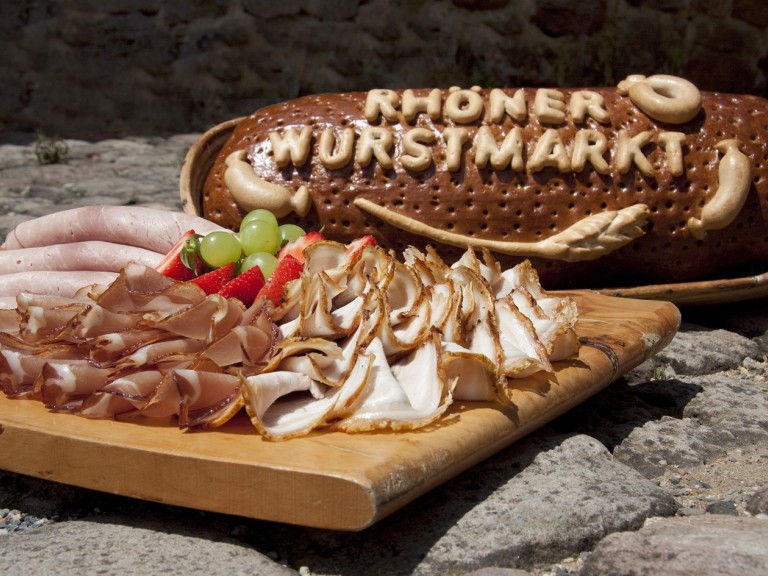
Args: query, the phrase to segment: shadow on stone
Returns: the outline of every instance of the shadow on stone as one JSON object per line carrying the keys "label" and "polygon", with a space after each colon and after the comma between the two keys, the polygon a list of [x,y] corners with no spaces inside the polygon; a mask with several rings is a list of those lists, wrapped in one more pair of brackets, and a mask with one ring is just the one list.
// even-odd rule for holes
{"label": "shadow on stone", "polygon": [[675,514],[676,505],[670,496],[630,468],[615,460],[600,443],[584,435],[558,435],[544,431],[535,433],[444,484],[363,532],[345,533],[262,523],[248,523],[256,548],[277,550],[280,555],[291,555],[294,565],[307,565],[320,573],[342,573],[346,576],[360,576],[376,573],[400,574],[460,572],[488,565],[530,569],[534,564],[552,561],[587,550],[608,533],[618,530],[637,529],[647,517]]}
{"label": "shadow on stone", "polygon": [[682,418],[686,405],[704,389],[700,386],[675,379],[652,380],[632,385],[623,377],[588,400],[554,421],[548,426],[559,433],[581,433],[594,437],[602,443],[611,451],[619,444],[635,429],[641,427],[647,422],[659,420],[664,417]]}
{"label": "shadow on stone", "polygon": [[755,301],[733,302],[721,305],[707,306],[686,307],[681,310],[684,320],[689,323],[696,324],[709,328],[723,329],[737,333],[748,338],[755,338],[768,335],[768,300],[764,299]]}

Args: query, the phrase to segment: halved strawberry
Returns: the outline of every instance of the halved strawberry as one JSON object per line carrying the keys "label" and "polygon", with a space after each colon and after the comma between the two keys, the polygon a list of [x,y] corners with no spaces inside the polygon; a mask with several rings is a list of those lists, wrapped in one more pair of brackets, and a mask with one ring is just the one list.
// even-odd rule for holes
{"label": "halved strawberry", "polygon": [[304,263],[288,253],[279,263],[257,297],[266,296],[277,306],[281,303],[283,296],[286,283],[287,283],[300,277],[304,267]]}
{"label": "halved strawberry", "polygon": [[286,256],[290,255],[301,263],[304,263],[304,249],[310,245],[325,239],[324,235],[320,232],[312,231],[285,245],[277,254],[278,261],[282,261]]}
{"label": "halved strawberry", "polygon": [[235,264],[231,263],[227,265],[203,274],[192,279],[190,281],[201,287],[206,294],[213,294],[218,292],[223,286],[234,278],[235,274]]}
{"label": "halved strawberry", "polygon": [[369,245],[376,246],[377,244],[375,238],[371,235],[365,235],[354,240],[347,244],[347,253],[350,257],[351,262],[355,260],[364,247]]}
{"label": "halved strawberry", "polygon": [[231,280],[222,286],[218,293],[227,298],[237,298],[242,301],[245,306],[250,306],[266,283],[262,271],[258,266],[254,266]]}
{"label": "halved strawberry", "polygon": [[177,280],[190,280],[202,272],[203,267],[203,263],[198,254],[198,243],[199,235],[195,234],[194,230],[189,230],[184,234],[170,250],[155,269],[167,277]]}

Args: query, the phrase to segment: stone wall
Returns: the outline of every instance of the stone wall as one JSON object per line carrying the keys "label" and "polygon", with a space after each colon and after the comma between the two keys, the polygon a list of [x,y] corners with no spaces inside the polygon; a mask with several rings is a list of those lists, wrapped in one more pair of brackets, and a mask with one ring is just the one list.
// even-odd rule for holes
{"label": "stone wall", "polygon": [[630,73],[672,73],[686,76],[704,89],[766,95],[768,63],[768,12],[765,0],[383,0],[20,0],[0,3],[0,138],[9,140],[19,133],[41,132],[66,138],[96,138],[200,131],[228,119],[249,113],[263,105],[309,93],[403,86],[579,86],[612,85]]}

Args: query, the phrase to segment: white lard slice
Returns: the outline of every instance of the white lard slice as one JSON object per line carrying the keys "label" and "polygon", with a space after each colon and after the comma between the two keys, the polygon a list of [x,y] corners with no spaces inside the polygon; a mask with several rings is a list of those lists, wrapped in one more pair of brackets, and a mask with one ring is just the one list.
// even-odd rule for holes
{"label": "white lard slice", "polygon": [[244,378],[242,391],[246,410],[253,424],[268,440],[281,440],[304,435],[317,428],[325,425],[334,420],[348,415],[369,379],[371,368],[371,358],[360,353],[348,377],[340,387],[329,388],[303,374],[287,371],[270,372]]}
{"label": "white lard slice", "polygon": [[447,380],[455,386],[453,395],[456,400],[473,401],[490,401],[496,399],[497,366],[485,355],[473,352],[459,344],[443,342],[442,347],[442,356]]}
{"label": "white lard slice", "polygon": [[552,367],[549,361],[547,350],[538,337],[532,322],[523,314],[519,310],[511,299],[508,297],[496,302],[496,317],[498,322],[501,346],[503,351],[503,360],[502,373],[508,377],[522,377],[540,370],[552,371]]}
{"label": "white lard slice", "polygon": [[375,337],[365,351],[374,359],[368,384],[352,414],[337,424],[337,428],[347,432],[361,432],[387,428],[395,430],[414,429],[427,425],[443,414],[453,400],[444,377],[444,372],[439,366],[439,342],[435,339],[429,339],[396,367],[389,367],[382,342]]}

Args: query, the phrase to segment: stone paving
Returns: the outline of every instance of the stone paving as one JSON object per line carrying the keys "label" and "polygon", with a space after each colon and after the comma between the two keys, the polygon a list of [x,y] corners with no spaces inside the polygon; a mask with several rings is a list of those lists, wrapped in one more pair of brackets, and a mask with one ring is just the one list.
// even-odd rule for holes
{"label": "stone paving", "polygon": [[[566,415],[441,486],[368,529],[354,534],[296,527],[138,501],[0,471],[0,566],[39,574],[177,574],[201,571],[211,574],[399,575],[468,574],[475,576],[661,574],[768,574],[768,303],[760,301],[684,310],[681,330],[666,349]],[[192,134],[163,139],[131,139],[94,142],[69,141],[66,162],[39,165],[33,144],[0,146],[0,238],[19,222],[58,210],[95,203],[160,206],[178,210],[178,177],[184,154],[198,136]]]}

